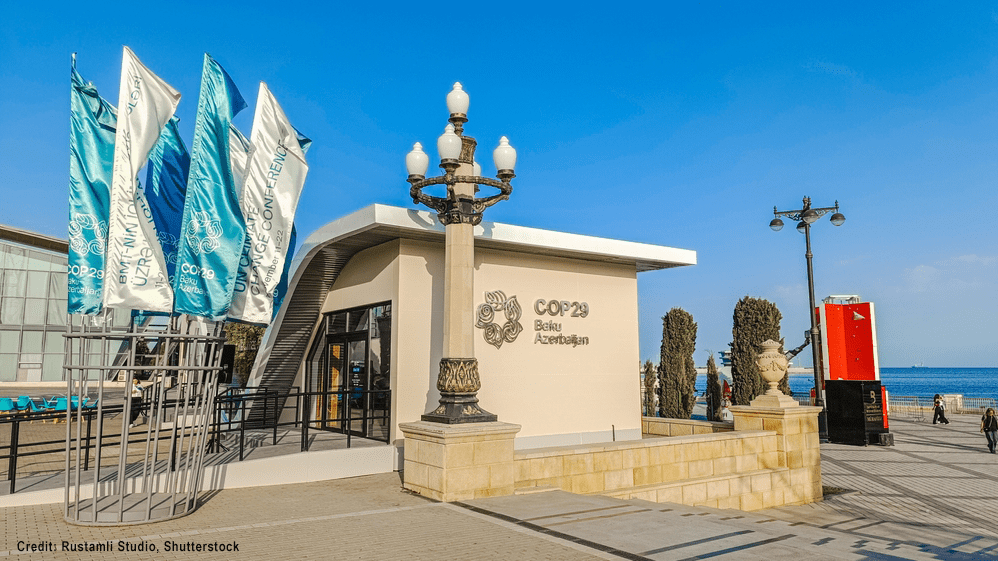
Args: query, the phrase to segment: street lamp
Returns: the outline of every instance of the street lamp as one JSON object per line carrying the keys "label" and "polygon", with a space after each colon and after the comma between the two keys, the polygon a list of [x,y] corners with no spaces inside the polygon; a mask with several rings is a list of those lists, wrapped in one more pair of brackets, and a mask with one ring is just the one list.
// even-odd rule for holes
{"label": "street lamp", "polygon": [[[516,151],[503,136],[493,154],[498,180],[479,176],[482,170],[474,158],[477,143],[474,138],[463,135],[463,127],[467,120],[469,98],[460,83],[455,83],[446,100],[450,115],[449,122],[437,143],[440,166],[445,172],[441,176],[425,178],[429,160],[418,141],[405,158],[413,203],[422,204],[436,211],[438,218],[445,227],[445,259],[443,349],[436,387],[441,395],[438,408],[420,418],[424,421],[452,424],[497,421],[496,415],[484,411],[478,404],[477,392],[481,387],[477,360],[474,356],[473,290],[474,248],[473,228],[480,223],[485,209],[501,200],[507,200],[512,190],[510,182],[515,176]],[[432,185],[446,185],[446,197],[437,197],[424,194],[421,190]],[[480,185],[497,188],[499,193],[486,197],[475,197]]]}
{"label": "street lamp", "polygon": [[806,196],[803,199],[803,209],[779,212],[774,205],[774,217],[769,226],[775,231],[781,230],[784,224],[780,217],[785,216],[795,221],[799,221],[796,229],[805,235],[806,245],[806,255],[811,325],[810,332],[810,342],[812,350],[812,361],[814,373],[815,395],[815,405],[824,408],[819,414],[819,437],[827,438],[827,425],[822,394],[822,374],[818,367],[819,363],[818,347],[819,335],[815,305],[810,228],[819,218],[829,212],[834,211],[830,219],[831,223],[836,226],[842,225],[845,220],[844,214],[839,213],[839,205],[837,200],[834,207],[812,208],[810,198]]}

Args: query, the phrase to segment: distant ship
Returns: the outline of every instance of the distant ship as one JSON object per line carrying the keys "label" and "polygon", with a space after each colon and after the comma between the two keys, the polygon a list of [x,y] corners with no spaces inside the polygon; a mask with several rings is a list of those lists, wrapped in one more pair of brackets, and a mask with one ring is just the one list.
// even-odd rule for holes
{"label": "distant ship", "polygon": [[924,364],[922,363],[918,363],[920,364],[912,365],[911,368],[924,368]]}

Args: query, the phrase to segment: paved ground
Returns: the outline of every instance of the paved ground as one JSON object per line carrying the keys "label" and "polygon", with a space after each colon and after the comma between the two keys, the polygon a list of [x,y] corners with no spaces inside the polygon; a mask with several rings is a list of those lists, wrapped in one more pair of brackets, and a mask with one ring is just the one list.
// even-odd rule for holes
{"label": "paved ground", "polygon": [[786,516],[776,511],[773,516],[797,520],[802,515],[809,521],[847,525],[842,520],[859,518],[879,522],[865,529],[862,533],[924,540],[937,533],[955,533],[998,538],[998,455],[988,453],[985,437],[979,431],[980,417],[971,415],[950,415],[950,425],[933,425],[929,422],[892,422],[896,447],[864,447],[822,444],[822,475],[824,484],[857,491],[831,497],[821,503],[787,510]]}
{"label": "paved ground", "polygon": [[[895,448],[822,445],[825,484],[851,489],[817,504],[750,513],[574,495],[558,491],[449,504],[435,503],[402,491],[397,473],[308,484],[229,490],[211,494],[194,514],[174,521],[119,528],[74,527],[62,521],[61,504],[0,509],[0,518],[4,521],[0,555],[21,559],[175,559],[179,558],[236,559],[453,559],[795,559],[998,559],[998,455],[988,454],[974,417],[953,415],[951,426],[895,422]],[[63,539],[73,543],[113,541],[114,554],[66,552],[18,553],[18,541],[52,542],[58,550]],[[165,551],[168,543],[238,543],[239,552],[190,553]],[[155,551],[117,552],[119,540],[134,547],[155,546]]]}

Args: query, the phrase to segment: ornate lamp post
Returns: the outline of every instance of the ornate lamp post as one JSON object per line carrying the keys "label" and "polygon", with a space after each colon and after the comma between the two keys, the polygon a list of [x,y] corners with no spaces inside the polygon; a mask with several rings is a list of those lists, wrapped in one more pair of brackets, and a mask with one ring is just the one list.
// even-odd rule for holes
{"label": "ornate lamp post", "polygon": [[[449,123],[436,143],[444,175],[426,178],[429,158],[418,141],[405,158],[413,203],[420,203],[436,211],[439,219],[445,226],[445,260],[443,350],[436,387],[441,393],[438,407],[428,415],[423,415],[421,420],[449,424],[497,421],[496,415],[484,411],[478,404],[477,392],[481,387],[477,360],[474,356],[473,290],[474,254],[473,227],[480,223],[485,209],[501,200],[507,200],[512,190],[510,182],[514,175],[516,153],[503,136],[493,154],[498,180],[482,177],[480,167],[474,160],[476,140],[463,134],[463,126],[467,121],[469,98],[460,83],[455,83],[453,89],[447,96],[447,104],[450,114]],[[423,188],[433,185],[446,185],[446,197],[436,197],[422,193]],[[475,198],[479,185],[497,188],[500,192],[488,197]]]}
{"label": "ornate lamp post", "polygon": [[[806,256],[809,296],[809,313],[811,322],[810,337],[814,375],[815,391],[815,405],[824,408],[824,400],[822,394],[822,374],[818,367],[819,363],[818,347],[819,335],[815,305],[810,229],[811,225],[828,212],[834,211],[830,219],[831,223],[836,226],[842,225],[845,220],[844,214],[839,213],[839,205],[837,200],[834,207],[812,208],[810,197],[803,197],[803,209],[779,212],[774,205],[774,217],[769,226],[775,231],[779,231],[785,225],[779,217],[784,216],[799,222],[796,229],[805,235],[806,243]],[[822,439],[827,437],[827,425],[824,409],[818,416],[819,424],[819,435]]]}

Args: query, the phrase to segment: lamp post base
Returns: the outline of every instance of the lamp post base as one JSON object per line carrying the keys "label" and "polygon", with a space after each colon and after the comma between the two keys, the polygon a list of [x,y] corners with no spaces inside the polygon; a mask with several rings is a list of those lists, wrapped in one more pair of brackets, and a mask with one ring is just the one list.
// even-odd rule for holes
{"label": "lamp post base", "polygon": [[441,395],[439,406],[431,413],[421,416],[421,421],[448,424],[478,423],[485,422],[497,422],[497,415],[484,411],[478,404],[477,392],[469,393],[445,393]]}
{"label": "lamp post base", "polygon": [[828,433],[827,414],[822,403],[822,409],[818,415],[818,422],[819,438],[820,442],[828,443]]}
{"label": "lamp post base", "polygon": [[440,370],[438,375],[437,388],[441,394],[438,407],[430,413],[421,416],[421,421],[449,424],[488,422],[497,421],[497,416],[481,409],[478,403],[477,392],[481,387],[478,369],[478,364],[476,358],[445,358],[440,361]]}

